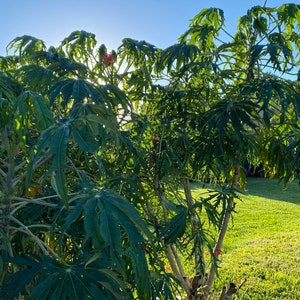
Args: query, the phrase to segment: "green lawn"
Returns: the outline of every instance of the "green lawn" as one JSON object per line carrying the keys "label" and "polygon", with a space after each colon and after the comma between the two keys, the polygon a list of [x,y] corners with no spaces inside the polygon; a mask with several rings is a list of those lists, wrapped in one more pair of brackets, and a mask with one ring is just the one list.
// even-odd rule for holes
{"label": "green lawn", "polygon": [[298,182],[294,182],[288,185],[286,189],[275,180],[260,178],[248,178],[245,194],[241,194],[241,201],[237,203],[236,212],[225,239],[219,272],[220,276],[216,282],[218,290],[229,281],[236,282],[246,280],[235,299],[267,300],[282,299],[289,300],[300,299],[300,188]]}
{"label": "green lawn", "polygon": [[[231,281],[235,283],[247,279],[234,299],[268,300],[281,299],[289,300],[300,299],[300,188],[298,182],[294,182],[288,185],[286,189],[275,180],[263,178],[248,178],[248,182],[244,193],[240,195],[241,201],[237,203],[234,219],[227,233],[222,251],[219,273],[220,277],[216,281],[216,291],[220,291],[221,287]],[[200,192],[201,188],[195,190]]]}

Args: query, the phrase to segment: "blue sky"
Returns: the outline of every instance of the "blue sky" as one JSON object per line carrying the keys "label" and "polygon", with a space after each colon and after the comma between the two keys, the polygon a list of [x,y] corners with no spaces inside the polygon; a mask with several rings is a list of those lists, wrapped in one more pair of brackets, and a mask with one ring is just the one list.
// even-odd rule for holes
{"label": "blue sky", "polygon": [[[0,35],[0,55],[6,55],[5,48],[11,40],[18,36],[29,35],[42,39],[48,46],[58,46],[59,42],[76,30],[84,30],[94,33],[99,43],[104,43],[110,49],[115,49],[121,44],[121,40],[127,37],[139,40],[144,40],[157,46],[163,48],[176,43],[178,37],[188,28],[189,20],[204,8],[211,7],[217,7],[224,10],[226,21],[226,28],[229,32],[234,33],[238,17],[246,13],[247,9],[256,5],[263,5],[265,0],[156,0],[149,1],[137,0],[103,0],[54,0],[50,1],[38,0],[1,0]],[[291,2],[298,3],[299,1],[268,0],[267,6],[277,6]]]}

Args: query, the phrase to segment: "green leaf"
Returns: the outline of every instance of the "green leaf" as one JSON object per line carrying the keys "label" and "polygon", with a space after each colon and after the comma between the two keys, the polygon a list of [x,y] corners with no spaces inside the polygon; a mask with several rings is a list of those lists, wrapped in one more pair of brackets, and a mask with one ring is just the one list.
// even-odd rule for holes
{"label": "green leaf", "polygon": [[31,289],[28,299],[37,299],[41,300],[52,299],[58,299],[62,300],[73,299],[92,299],[110,299],[114,300],[125,299],[126,295],[124,282],[119,278],[119,274],[112,270],[111,266],[106,266],[107,262],[98,259],[91,267],[85,268],[85,260],[80,259],[70,263],[60,262],[49,257],[43,258],[35,258],[33,259],[16,257],[7,259],[8,262],[13,262],[22,266],[24,269],[17,272],[9,278],[9,283],[4,285],[1,290],[0,295],[1,299],[12,300],[19,296],[19,292],[24,292],[29,284],[34,284],[32,291]]}
{"label": "green leaf", "polygon": [[35,94],[31,95],[33,96],[32,99],[35,110],[35,114],[38,120],[38,124],[43,131],[45,129],[52,125],[54,121],[51,110],[49,108],[46,101],[42,96]]}
{"label": "green leaf", "polygon": [[193,45],[198,45],[201,50],[208,51],[217,47],[214,43],[214,38],[218,36],[220,30],[224,25],[224,13],[222,9],[216,8],[208,8],[206,9],[202,9],[199,14],[192,18],[190,25],[190,29],[183,34],[180,38],[180,42],[187,42]]}
{"label": "green leaf", "polygon": [[83,151],[91,153],[95,153],[96,152],[98,148],[98,144],[95,139],[93,133],[87,130],[87,126],[85,126],[83,122],[80,124],[78,129],[76,125],[80,122],[72,122],[71,125],[71,131],[75,140],[75,141],[78,145]]}
{"label": "green leaf", "polygon": [[111,102],[112,107],[118,107],[119,105],[126,111],[124,112],[128,112],[128,108],[130,107],[130,103],[128,100],[127,96],[122,90],[115,86],[111,84],[105,84],[107,85],[103,85],[101,88],[102,95],[106,95],[105,100],[106,98],[110,104]]}
{"label": "green leaf", "polygon": [[104,241],[103,236],[100,230],[99,219],[99,215],[101,211],[101,207],[100,206],[101,204],[95,196],[91,196],[85,205],[83,214],[84,220],[84,227],[86,234],[83,243],[85,243],[91,238],[96,249],[98,250],[103,248],[104,246]]}
{"label": "green leaf", "polygon": [[157,69],[160,71],[164,70],[166,67],[169,72],[173,67],[177,70],[178,70],[183,66],[195,60],[199,54],[199,50],[197,46],[193,45],[181,44],[176,44],[170,47],[169,47],[162,51],[159,60],[157,64]]}
{"label": "green leaf", "polygon": [[49,91],[50,99],[50,105],[52,105],[56,98],[61,95],[63,98],[62,106],[65,108],[70,103],[72,99],[75,101],[71,106],[75,106],[78,104],[83,104],[84,100],[90,99],[96,103],[101,102],[102,98],[99,92],[92,84],[84,80],[80,79],[66,79],[58,81],[53,85]]}
{"label": "green leaf", "polygon": [[53,174],[54,180],[57,187],[58,195],[64,202],[67,208],[68,206],[68,198],[66,184],[66,178],[65,174],[66,160],[67,155],[66,155],[69,137],[70,131],[68,124],[63,124],[57,128],[56,134],[54,135],[50,145],[52,148],[51,152],[54,154],[52,165],[49,172]]}
{"label": "green leaf", "polygon": [[25,65],[27,66],[22,66],[18,71],[18,76],[22,78],[23,82],[29,86],[30,86],[30,88],[39,90],[46,89],[48,88],[54,78],[54,76],[53,72],[49,69],[45,67],[38,65]]}
{"label": "green leaf", "polygon": [[59,197],[63,200],[67,208],[68,206],[68,197],[67,192],[65,171],[67,163],[66,164],[68,143],[70,132],[68,123],[64,123],[49,128],[43,132],[36,146],[33,150],[33,156],[30,161],[28,167],[26,181],[26,188],[28,189],[37,161],[45,157],[52,158],[52,163],[46,175],[51,176],[51,180],[53,187],[57,193]]}
{"label": "green leaf", "polygon": [[[130,63],[133,62],[133,63],[136,67],[140,67],[142,66],[146,67],[148,73],[151,69],[153,67],[151,63],[155,61],[157,52],[158,50],[155,46],[145,41],[140,41],[129,38],[126,38],[122,40],[122,44],[119,48],[120,57],[126,60]],[[149,68],[150,70],[148,70],[148,66]]]}
{"label": "green leaf", "polygon": [[[117,267],[122,274],[122,265],[120,262],[120,256],[123,251],[121,243],[122,239],[120,227],[118,223],[118,219],[114,216],[110,206],[104,205],[101,213],[99,217],[100,221],[98,227],[100,224],[100,230],[102,235],[105,242],[106,247],[109,247],[109,250],[112,261]],[[122,224],[126,230],[128,228],[128,224]]]}
{"label": "green leaf", "polygon": [[74,59],[81,59],[85,62],[88,63],[89,55],[93,54],[94,47],[96,46],[97,42],[95,38],[95,34],[87,32],[83,30],[79,31],[75,31],[71,33],[68,37],[64,39],[61,43],[60,49],[62,50],[64,46],[66,50],[68,54],[68,55]]}
{"label": "green leaf", "polygon": [[[137,243],[145,240],[144,238],[152,239],[152,235],[144,222],[140,217],[135,207],[123,198],[116,195],[111,191],[103,189],[100,196],[104,198],[103,199],[107,204],[111,205],[111,208],[116,215],[120,222],[122,226],[124,226],[125,231],[128,230],[127,234],[133,230],[132,242]],[[130,224],[130,226],[126,226],[126,224]]]}
{"label": "green leaf", "polygon": [[[76,199],[76,205],[71,208],[70,209],[68,213],[66,218],[65,218],[63,226],[61,228],[61,232],[64,233],[73,223],[77,222],[83,211],[85,203],[86,203],[87,199],[86,200],[87,195],[82,195],[81,198],[83,197],[83,199]],[[70,201],[71,203],[72,199],[70,199]],[[73,198],[74,200],[74,197]],[[62,235],[61,236],[62,238]]]}
{"label": "green leaf", "polygon": [[186,229],[187,221],[188,210],[186,208],[182,208],[182,210],[169,221],[164,229],[161,233],[161,237],[167,242],[165,243],[174,243],[177,239],[183,235]]}
{"label": "green leaf", "polygon": [[17,257],[12,258],[3,258],[6,263],[13,263],[28,266],[28,268],[19,271],[8,277],[7,278],[7,283],[1,286],[0,295],[0,299],[13,300],[18,297],[20,292],[25,289],[25,287],[42,271],[42,266],[37,262],[33,260],[25,258]]}
{"label": "green leaf", "polygon": [[46,47],[43,41],[34,37],[27,35],[23,35],[23,36],[15,38],[15,39],[11,41],[7,47],[8,50],[13,49],[15,53],[19,52],[19,55],[26,55],[31,56],[32,54],[33,56],[36,51],[41,51],[46,49]]}
{"label": "green leaf", "polygon": [[266,33],[266,32],[268,28],[268,22],[266,18],[261,16],[260,16],[256,18],[255,18],[253,22],[253,26],[256,31],[260,34],[262,33]]}
{"label": "green leaf", "polygon": [[251,51],[251,60],[250,58],[249,68],[253,68],[255,64],[259,59],[261,55],[263,50],[265,47],[265,45],[261,45],[260,44],[252,46]]}
{"label": "green leaf", "polygon": [[135,282],[137,282],[137,292],[140,300],[141,299],[151,299],[150,274],[149,276],[147,261],[145,256],[141,248],[139,247],[133,247],[130,257],[132,257],[133,263],[133,267],[135,278]]}

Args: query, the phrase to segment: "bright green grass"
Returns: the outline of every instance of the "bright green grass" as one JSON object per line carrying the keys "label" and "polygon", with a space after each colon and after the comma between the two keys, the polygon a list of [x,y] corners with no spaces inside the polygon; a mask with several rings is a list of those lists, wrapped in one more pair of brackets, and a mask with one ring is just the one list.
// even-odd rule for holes
{"label": "bright green grass", "polygon": [[240,195],[242,200],[237,203],[234,219],[227,233],[222,251],[219,273],[220,277],[216,281],[216,290],[218,290],[229,281],[235,282],[246,279],[247,280],[240,290],[235,299],[268,300],[283,299],[287,300],[300,299],[300,190],[298,182],[290,183],[285,190],[277,181],[263,178],[248,178],[245,194]]}

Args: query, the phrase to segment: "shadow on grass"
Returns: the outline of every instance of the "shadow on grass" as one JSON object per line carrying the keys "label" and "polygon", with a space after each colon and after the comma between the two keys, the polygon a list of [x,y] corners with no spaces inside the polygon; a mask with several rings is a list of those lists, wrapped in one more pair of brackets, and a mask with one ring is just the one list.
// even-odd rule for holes
{"label": "shadow on grass", "polygon": [[286,187],[276,179],[261,178],[255,177],[248,177],[247,180],[246,188],[244,193],[247,195],[253,195],[275,200],[293,203],[294,204],[300,204],[300,190],[299,181],[295,180],[294,182],[288,183]]}

